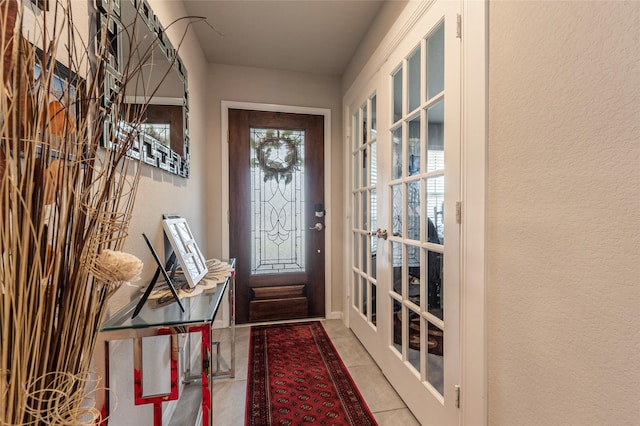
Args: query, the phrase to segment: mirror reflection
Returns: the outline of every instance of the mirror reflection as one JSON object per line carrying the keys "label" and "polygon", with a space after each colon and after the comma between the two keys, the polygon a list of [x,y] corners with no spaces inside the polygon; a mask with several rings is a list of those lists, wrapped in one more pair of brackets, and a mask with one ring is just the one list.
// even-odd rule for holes
{"label": "mirror reflection", "polygon": [[[106,87],[105,96],[107,100],[109,90],[117,90],[119,86],[124,87],[125,103],[125,111],[119,111],[118,127],[125,132],[136,130],[139,132],[139,143],[129,154],[151,165],[188,178],[189,168],[187,77],[183,63],[166,35],[165,30],[145,0],[116,0],[109,5],[109,0],[103,0],[106,5],[101,10],[102,18],[112,17],[103,21],[109,23],[105,26],[112,35],[112,59],[115,77],[111,80],[114,87]],[[134,130],[131,121],[127,117],[142,117],[141,123],[137,123]],[[129,81],[118,84],[118,75],[131,75]],[[107,75],[107,86],[110,80]],[[133,73],[129,70],[138,70]]]}

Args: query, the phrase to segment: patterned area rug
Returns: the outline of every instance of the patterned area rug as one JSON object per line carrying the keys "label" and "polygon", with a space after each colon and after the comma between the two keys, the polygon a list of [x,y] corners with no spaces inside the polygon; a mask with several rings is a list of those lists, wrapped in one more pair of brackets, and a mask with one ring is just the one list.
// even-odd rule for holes
{"label": "patterned area rug", "polygon": [[247,390],[247,402],[245,416],[245,426],[282,425],[346,425],[361,426],[377,424],[320,322],[301,323],[258,326],[251,327]]}

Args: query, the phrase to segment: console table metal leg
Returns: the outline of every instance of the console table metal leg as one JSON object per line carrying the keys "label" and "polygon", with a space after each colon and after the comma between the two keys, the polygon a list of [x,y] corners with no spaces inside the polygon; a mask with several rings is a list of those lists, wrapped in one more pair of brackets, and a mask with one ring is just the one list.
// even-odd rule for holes
{"label": "console table metal leg", "polygon": [[170,329],[162,329],[158,331],[158,335],[169,335],[171,352],[170,357],[170,392],[167,394],[163,394],[148,396],[143,396],[143,381],[142,348],[142,337],[133,338],[134,383],[134,401],[135,405],[153,404],[153,417],[155,426],[162,426],[162,403],[168,401],[177,400],[179,396],[178,373],[178,338],[177,334],[170,334]]}
{"label": "console table metal leg", "polygon": [[[216,356],[216,369],[212,373],[212,377],[221,378],[235,378],[235,343],[236,339],[235,320],[235,285],[234,274],[232,274],[230,284],[227,289],[230,312],[229,325],[229,338],[230,350],[229,369],[223,370],[220,368],[222,364],[221,362],[220,349],[221,342],[217,341],[211,343],[216,346],[215,350]],[[210,328],[213,336],[213,322]]]}

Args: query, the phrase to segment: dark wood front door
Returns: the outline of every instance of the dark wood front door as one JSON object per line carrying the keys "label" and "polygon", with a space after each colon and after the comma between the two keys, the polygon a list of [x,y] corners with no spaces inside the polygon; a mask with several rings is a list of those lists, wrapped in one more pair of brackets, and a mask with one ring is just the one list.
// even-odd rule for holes
{"label": "dark wood front door", "polygon": [[240,323],[325,316],[324,193],[324,120],[322,116],[230,109],[229,114],[230,255],[236,258],[236,321]]}

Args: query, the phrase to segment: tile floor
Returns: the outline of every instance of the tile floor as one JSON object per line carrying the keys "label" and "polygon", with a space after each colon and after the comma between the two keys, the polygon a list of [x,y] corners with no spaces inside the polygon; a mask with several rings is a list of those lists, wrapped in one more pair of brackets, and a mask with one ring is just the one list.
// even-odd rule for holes
{"label": "tile floor", "polygon": [[[370,356],[352,332],[344,326],[341,320],[323,320],[324,326],[339,354],[380,426],[403,426],[420,425],[385,378]],[[249,334],[250,330],[249,326],[238,326],[236,330],[236,374],[234,379],[215,379],[214,384],[214,417],[213,426],[243,426],[245,405],[248,358]]]}

